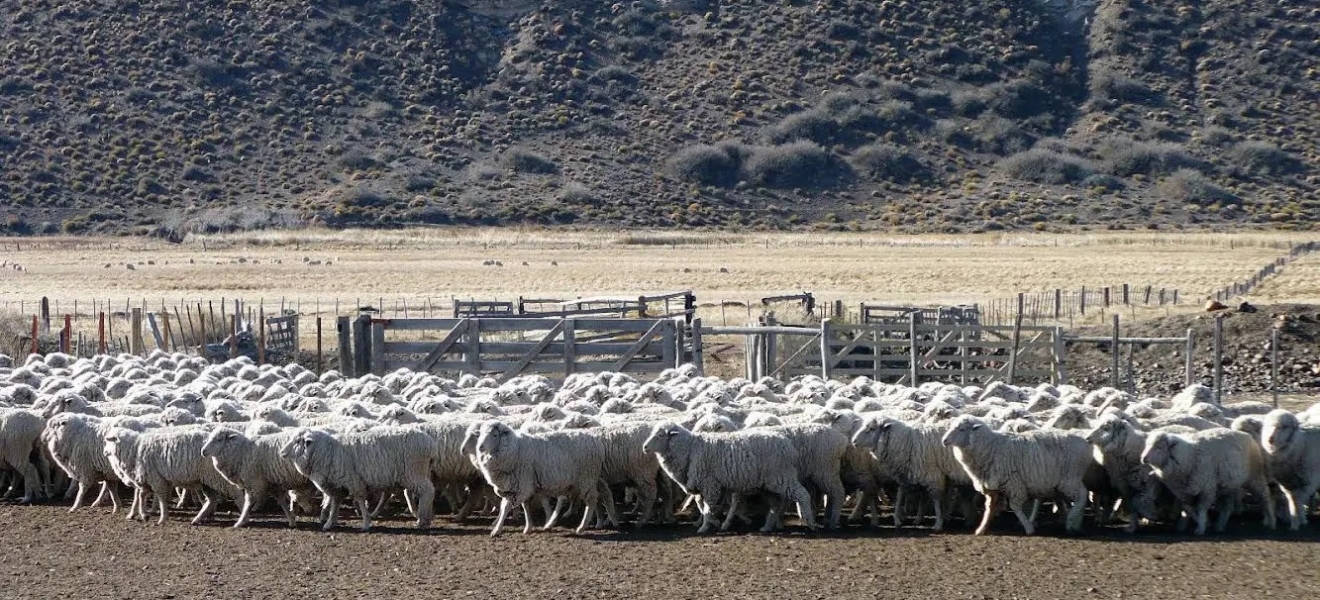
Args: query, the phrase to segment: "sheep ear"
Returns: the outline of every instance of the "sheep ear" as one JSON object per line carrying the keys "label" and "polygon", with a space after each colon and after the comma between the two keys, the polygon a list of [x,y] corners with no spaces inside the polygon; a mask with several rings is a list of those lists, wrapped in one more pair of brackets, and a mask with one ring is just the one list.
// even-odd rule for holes
{"label": "sheep ear", "polygon": [[978,430],[982,428],[982,424],[973,424],[970,429],[973,430]]}
{"label": "sheep ear", "polygon": [[228,434],[227,433],[226,439],[233,440],[231,439],[236,439],[238,435],[236,432],[232,432]]}
{"label": "sheep ear", "polygon": [[881,427],[881,429],[887,431],[891,429],[892,425],[892,423],[884,423]]}

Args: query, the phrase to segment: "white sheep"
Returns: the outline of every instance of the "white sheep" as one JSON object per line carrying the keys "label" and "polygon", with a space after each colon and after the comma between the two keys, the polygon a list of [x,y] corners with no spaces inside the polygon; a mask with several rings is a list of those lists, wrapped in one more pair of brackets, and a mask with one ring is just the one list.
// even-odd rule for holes
{"label": "white sheep", "polygon": [[[772,502],[770,512],[762,532],[773,531],[781,501],[796,502],[800,517],[809,528],[816,528],[809,494],[800,481],[796,466],[798,462],[797,451],[790,440],[780,434],[761,428],[728,433],[694,433],[675,423],[662,423],[655,426],[644,444],[644,450],[656,454],[663,469],[686,493],[701,497],[698,504],[702,514],[702,522],[698,531],[705,534],[714,524],[713,507],[719,506],[725,494],[732,494],[729,515],[736,513],[737,496],[762,492],[776,496],[780,502]],[[727,518],[722,529],[730,524]]]}
{"label": "white sheep", "polygon": [[249,522],[252,510],[261,507],[271,492],[280,492],[286,497],[277,499],[290,527],[296,526],[296,517],[287,495],[292,492],[303,498],[310,497],[315,488],[312,483],[287,461],[280,458],[279,451],[295,436],[296,430],[251,437],[227,427],[217,427],[209,436],[200,451],[202,456],[211,459],[213,465],[223,477],[243,492],[243,503],[235,528],[243,527]]}
{"label": "white sheep", "polygon": [[1290,528],[1295,531],[1307,523],[1307,518],[1314,496],[1320,488],[1320,426],[1303,425],[1294,414],[1284,410],[1273,410],[1265,416],[1260,437],[1271,474],[1280,485],[1287,501],[1290,519]]}
{"label": "white sheep", "polygon": [[978,419],[964,416],[956,418],[941,443],[952,448],[955,457],[970,477],[975,488],[986,497],[985,510],[976,534],[981,536],[987,532],[991,521],[1002,507],[1005,499],[1018,518],[1028,535],[1034,534],[1035,527],[1026,511],[1028,501],[1034,499],[1053,499],[1060,496],[1072,502],[1066,521],[1067,531],[1080,532],[1089,493],[1083,480],[1092,464],[1090,446],[1083,438],[1062,431],[1045,429],[1018,434],[997,432]]}
{"label": "white sheep", "polygon": [[[81,506],[87,491],[95,484],[117,486],[120,482],[104,451],[103,436],[110,430],[110,422],[97,417],[75,413],[63,413],[48,420],[41,437],[56,464],[65,471],[78,488],[70,512],[74,512]],[[114,494],[109,494],[115,513],[119,507],[118,497]]]}
{"label": "white sheep", "polygon": [[1259,444],[1246,433],[1222,428],[1181,435],[1157,430],[1148,435],[1141,459],[1165,485],[1196,523],[1196,535],[1203,535],[1207,530],[1209,508],[1216,506],[1219,512],[1215,527],[1217,533],[1224,530],[1230,517],[1240,503],[1243,489],[1248,489],[1260,499],[1265,518],[1263,524],[1271,530],[1275,525],[1274,504],[1270,499],[1267,482],[1265,458]]}
{"label": "white sheep", "polygon": [[[951,485],[972,485],[971,481],[952,451],[941,442],[947,427],[923,423],[909,423],[882,416],[873,416],[866,419],[851,440],[852,444],[869,452],[901,486],[914,486],[929,494],[935,513],[934,531],[942,531],[945,520],[946,492]],[[893,516],[896,528],[902,524],[902,501],[896,501]]]}
{"label": "white sheep", "polygon": [[113,429],[104,436],[106,453],[110,458],[116,474],[139,489],[143,502],[136,502],[140,516],[145,516],[145,494],[153,494],[160,514],[158,523],[163,524],[168,517],[167,495],[177,488],[201,493],[204,499],[202,507],[191,522],[196,525],[209,520],[216,510],[220,494],[229,498],[237,498],[241,492],[217,472],[211,462],[200,454],[210,430],[200,425],[159,429],[141,433],[121,428]]}
{"label": "white sheep", "polygon": [[[584,502],[583,517],[575,532],[582,533],[591,521],[596,506],[602,499],[602,471],[605,459],[605,445],[600,436],[590,430],[565,430],[536,434],[522,433],[500,421],[489,421],[481,425],[476,450],[481,471],[500,499],[499,514],[490,535],[497,536],[502,530],[511,508],[516,503],[524,509],[524,533],[530,532],[531,520],[528,502],[536,495],[553,497],[576,496]],[[544,529],[552,528],[560,516],[560,507],[556,507],[547,520]],[[613,514],[613,504],[606,489],[605,498],[611,521],[617,524],[617,515]]]}
{"label": "white sheep", "polygon": [[1111,484],[1127,509],[1129,519],[1125,529],[1130,533],[1136,530],[1141,519],[1156,520],[1156,498],[1164,486],[1140,460],[1146,444],[1147,434],[1132,423],[1116,415],[1107,415],[1097,420],[1093,429],[1086,433],[1086,440],[1094,446],[1094,457],[1104,470]]}
{"label": "white sheep", "polygon": [[292,462],[297,471],[309,479],[323,495],[329,506],[329,513],[322,530],[329,530],[337,524],[338,510],[337,496],[342,493],[353,499],[362,518],[362,530],[370,530],[371,516],[366,504],[369,494],[384,494],[401,487],[413,496],[418,529],[428,528],[431,524],[435,489],[430,477],[435,441],[429,436],[416,428],[383,426],[366,431],[332,434],[324,430],[300,428],[280,450],[280,456]]}
{"label": "white sheep", "polygon": [[49,468],[43,464],[45,453],[40,440],[45,424],[44,418],[32,411],[27,409],[5,408],[0,410],[0,468],[14,469],[24,480],[24,494],[19,502],[30,503],[46,496],[49,483]]}

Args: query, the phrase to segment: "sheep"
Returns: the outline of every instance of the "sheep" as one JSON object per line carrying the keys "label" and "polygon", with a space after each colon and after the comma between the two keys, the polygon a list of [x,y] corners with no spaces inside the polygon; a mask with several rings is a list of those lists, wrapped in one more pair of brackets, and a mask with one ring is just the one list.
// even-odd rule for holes
{"label": "sheep", "polygon": [[1090,446],[1083,438],[1062,431],[1045,429],[1018,434],[996,432],[975,417],[961,416],[954,420],[942,441],[943,445],[953,448],[954,455],[971,479],[974,487],[986,497],[984,514],[975,534],[984,535],[1005,499],[1029,536],[1035,532],[1035,527],[1025,511],[1027,501],[1033,499],[1052,499],[1060,495],[1073,503],[1065,521],[1068,532],[1080,532],[1089,493],[1083,480],[1092,464]]}
{"label": "sheep", "polygon": [[1116,415],[1107,415],[1097,420],[1092,429],[1086,433],[1085,438],[1094,448],[1093,456],[1104,469],[1110,483],[1129,512],[1128,521],[1125,530],[1129,533],[1135,532],[1141,519],[1153,520],[1157,519],[1155,503],[1163,485],[1140,460],[1145,447],[1147,434],[1132,423]]}
{"label": "sheep", "polygon": [[[418,422],[411,426],[430,436],[433,442],[433,451],[430,475],[438,490],[457,487],[470,489],[468,498],[460,504],[458,497],[451,498],[451,503],[456,512],[456,520],[463,522],[484,496],[483,491],[486,487],[480,470],[463,447],[468,431],[478,426],[480,421],[471,422],[452,420]],[[401,421],[387,421],[389,425],[401,425]]]}
{"label": "sheep", "polygon": [[[203,505],[192,521],[193,526],[211,519],[218,504],[217,493],[230,498],[237,498],[240,491],[217,472],[211,462],[201,455],[201,449],[210,433],[207,428],[199,426],[185,426],[139,433],[122,427],[113,429],[104,436],[105,448],[117,475],[138,488],[143,498],[148,491],[153,494],[160,513],[158,524],[163,524],[168,518],[167,494],[177,488],[200,492],[204,498]],[[145,502],[138,503],[139,515],[144,515]]]}
{"label": "sheep", "polygon": [[[809,528],[816,529],[810,496],[801,483],[797,472],[798,456],[792,442],[781,434],[761,428],[730,433],[694,433],[673,422],[656,424],[643,446],[644,451],[656,454],[663,470],[686,493],[700,496],[699,506],[703,518],[698,533],[706,533],[714,524],[713,506],[719,506],[725,493],[733,493],[729,514],[735,514],[738,495],[764,491],[782,500],[796,503],[800,517]],[[772,503],[763,532],[771,532],[777,519],[778,504]],[[727,518],[720,529],[726,529],[730,522]]]}
{"label": "sheep", "polygon": [[1194,405],[1200,403],[1218,404],[1216,400],[1214,390],[1202,384],[1197,383],[1189,386],[1177,394],[1171,399],[1172,409],[1176,411],[1185,412]]}
{"label": "sheep", "polygon": [[[643,446],[651,431],[651,424],[647,422],[605,424],[594,430],[604,444],[605,452],[601,476],[607,486],[628,485],[636,489],[637,518],[634,524],[640,526],[649,523],[654,514],[659,488],[660,465],[655,455],[644,451]],[[663,515],[666,519],[672,517],[673,497],[668,497]]]}
{"label": "sheep", "polygon": [[[279,455],[280,449],[291,440],[295,432],[290,431],[250,437],[228,427],[219,427],[210,433],[200,451],[203,457],[209,458],[218,473],[244,493],[239,518],[232,527],[241,528],[250,521],[252,509],[262,506],[270,491],[293,492],[301,498],[310,497],[315,486]],[[296,517],[286,496],[279,504],[291,528],[296,525]]]}
{"label": "sheep", "polygon": [[1147,436],[1141,459],[1165,485],[1196,523],[1195,535],[1205,535],[1209,509],[1215,504],[1220,512],[1214,529],[1220,533],[1225,529],[1229,518],[1240,502],[1242,490],[1246,488],[1261,499],[1265,527],[1273,529],[1275,525],[1274,505],[1268,491],[1265,459],[1259,444],[1246,433],[1222,428],[1181,435],[1158,430]]}
{"label": "sheep", "polygon": [[1290,529],[1295,531],[1306,524],[1313,498],[1320,487],[1320,426],[1303,425],[1294,414],[1284,410],[1273,410],[1265,416],[1260,436],[1271,473],[1282,489],[1287,502],[1290,520]]}
{"label": "sheep", "polygon": [[[536,434],[518,432],[507,424],[499,421],[487,421],[480,428],[476,449],[482,474],[500,498],[499,513],[490,535],[497,536],[502,530],[511,507],[520,504],[525,514],[524,533],[530,532],[531,520],[528,501],[535,495],[556,496],[575,495],[584,501],[584,515],[575,532],[581,534],[591,520],[597,503],[601,500],[602,474],[605,458],[605,445],[601,437],[592,431],[568,430]],[[560,516],[560,508],[556,507],[547,520],[544,529],[552,528]],[[618,524],[608,492],[605,497],[610,520]]]}
{"label": "sheep", "polygon": [[[869,452],[901,486],[917,486],[930,496],[935,514],[934,531],[941,531],[944,526],[944,507],[945,493],[950,485],[971,485],[972,481],[951,451],[941,443],[946,427],[923,423],[908,423],[883,416],[866,418],[851,440],[852,445]],[[902,524],[902,502],[895,502],[894,519],[896,528]]]}
{"label": "sheep", "polygon": [[[95,484],[116,485],[120,482],[104,451],[103,437],[109,430],[110,422],[97,417],[75,413],[64,413],[51,418],[46,424],[41,437],[55,462],[78,487],[70,513],[80,508],[87,492]],[[111,493],[112,512],[117,512],[119,505],[118,498]]]}
{"label": "sheep", "polygon": [[768,431],[784,435],[794,444],[798,458],[797,471],[803,484],[826,498],[826,527],[830,529],[838,528],[845,492],[841,477],[841,460],[850,444],[849,438],[828,425],[812,423],[798,423],[794,424],[764,427]]}
{"label": "sheep", "polygon": [[21,499],[20,503],[31,503],[47,495],[49,481],[48,468],[42,464],[44,456],[40,439],[46,423],[41,416],[30,410],[24,409],[6,408],[0,410],[0,467],[15,470],[24,480],[24,494]]}
{"label": "sheep", "polygon": [[318,429],[299,428],[279,452],[281,457],[292,462],[299,473],[308,478],[323,495],[329,506],[329,515],[322,529],[328,531],[337,524],[338,510],[337,496],[342,491],[355,501],[362,520],[362,530],[367,531],[371,526],[371,516],[366,503],[369,493],[383,493],[401,487],[414,496],[418,529],[428,528],[431,524],[435,490],[430,478],[435,442],[430,436],[415,428],[383,426],[366,431],[334,434]]}

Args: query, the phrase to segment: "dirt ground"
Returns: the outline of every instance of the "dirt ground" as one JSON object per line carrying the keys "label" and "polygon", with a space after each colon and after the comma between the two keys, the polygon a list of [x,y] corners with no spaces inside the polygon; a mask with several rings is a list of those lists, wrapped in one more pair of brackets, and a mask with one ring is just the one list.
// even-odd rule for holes
{"label": "dirt ground", "polygon": [[0,598],[466,598],[956,598],[1308,598],[1320,593],[1320,524],[1300,534],[1261,532],[1255,525],[1235,524],[1229,534],[1198,539],[1164,530],[1130,536],[1108,529],[1077,539],[1048,528],[1038,537],[1024,537],[1007,521],[999,525],[1000,534],[977,539],[963,529],[937,535],[925,529],[850,529],[841,533],[808,533],[798,528],[773,536],[743,533],[699,536],[687,525],[575,536],[563,531],[525,535],[516,531],[490,540],[487,521],[460,527],[441,520],[438,528],[421,534],[398,520],[366,535],[347,529],[322,534],[307,523],[292,531],[271,519],[239,532],[227,527],[234,517],[222,513],[215,525],[191,527],[181,517],[162,526],[128,522],[99,508],[68,514],[63,506],[1,506],[0,515]]}

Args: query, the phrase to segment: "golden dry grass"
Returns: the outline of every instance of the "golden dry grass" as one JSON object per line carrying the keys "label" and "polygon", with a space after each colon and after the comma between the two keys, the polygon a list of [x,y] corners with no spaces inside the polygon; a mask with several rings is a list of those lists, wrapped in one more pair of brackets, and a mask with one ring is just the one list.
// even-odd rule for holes
{"label": "golden dry grass", "polygon": [[[0,269],[0,310],[23,301],[27,313],[43,294],[59,302],[63,313],[77,300],[83,313],[90,300],[158,304],[237,297],[253,303],[263,299],[268,310],[284,299],[310,314],[319,299],[321,314],[331,314],[337,298],[345,315],[359,302],[395,308],[406,300],[414,312],[420,306],[447,307],[451,298],[515,299],[519,296],[564,297],[641,294],[693,289],[701,302],[752,301],[765,295],[811,291],[822,301],[940,304],[971,303],[1026,292],[1122,284],[1178,288],[1187,302],[1199,302],[1210,290],[1245,277],[1284,252],[1289,244],[1316,238],[1282,233],[1217,234],[1127,233],[1123,234],[902,236],[868,234],[771,234],[604,232],[445,228],[395,231],[319,230],[191,237],[181,246],[154,240],[115,238],[0,239],[0,261],[24,267]],[[1302,259],[1252,295],[1252,302],[1320,301],[1320,256]],[[497,259],[504,266],[482,266]]]}

